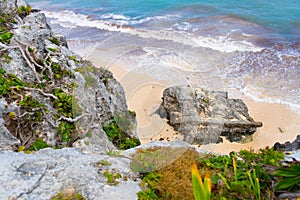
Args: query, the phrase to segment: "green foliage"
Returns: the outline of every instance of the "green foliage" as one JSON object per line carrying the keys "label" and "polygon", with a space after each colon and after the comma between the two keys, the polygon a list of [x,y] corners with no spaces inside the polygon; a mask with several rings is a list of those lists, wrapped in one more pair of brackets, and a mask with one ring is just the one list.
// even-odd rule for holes
{"label": "green foliage", "polygon": [[[76,63],[74,64],[78,64],[80,61],[76,59],[78,58],[74,55],[68,57]],[[80,67],[79,66],[77,69],[74,70],[79,72],[80,71]]]}
{"label": "green foliage", "polygon": [[[92,73],[94,74],[98,72],[99,70],[99,69],[92,66],[82,66],[84,67],[79,67],[75,69],[75,71],[80,73],[84,76],[86,83],[85,82],[85,87],[89,87],[93,86],[96,82],[96,80],[94,76],[90,74]],[[74,55],[69,57],[71,58],[70,59],[74,60],[75,63],[79,62],[76,58],[76,56]]]}
{"label": "green foliage", "polygon": [[55,45],[60,46],[60,41],[56,38],[52,37],[54,38],[50,38],[49,41],[55,44]]}
{"label": "green foliage", "polygon": [[211,196],[211,192],[212,184],[210,177],[210,173],[208,171],[206,174],[203,182],[201,175],[200,175],[197,167],[195,163],[192,168],[192,175],[193,191],[195,200],[210,200]]}
{"label": "green foliage", "polygon": [[41,139],[40,138],[36,140],[28,149],[30,151],[37,151],[41,149],[49,147],[49,145]]}
{"label": "green foliage", "polygon": [[[43,116],[44,115],[42,110],[43,110],[47,113],[48,111],[45,105],[34,99],[33,98],[32,96],[26,95],[23,100],[19,102],[19,105],[28,112],[30,112],[23,117],[27,119],[28,119],[33,122],[37,122],[41,121],[41,120]],[[35,114],[30,114],[30,113],[34,113]]]}
{"label": "green foliage", "polygon": [[79,193],[74,193],[62,192],[60,193],[59,193],[52,198],[50,199],[53,200],[87,200],[84,196]]}
{"label": "green foliage", "polygon": [[4,57],[5,61],[7,64],[10,63],[11,59],[12,59],[9,55],[5,53],[4,55],[3,53],[3,59]]}
{"label": "green foliage", "polygon": [[[87,72],[95,73],[99,72],[100,69],[95,67],[91,65],[84,65],[84,66],[76,68],[75,71],[80,73],[83,74],[83,75],[89,73]],[[76,56],[72,55],[74,56],[71,56],[71,60],[72,58],[75,62],[76,60]]]}
{"label": "green foliage", "polygon": [[[62,89],[58,88],[54,90],[54,95],[58,98],[53,101],[53,107],[57,109],[57,112],[64,117],[73,118],[76,113],[76,115],[81,113],[81,108],[75,100],[73,95],[69,95],[65,93]],[[73,122],[61,121],[58,128],[57,132],[58,142],[63,144],[61,145],[64,146],[71,146],[73,142],[77,139],[77,135],[75,123]]]}
{"label": "green foliage", "polygon": [[56,63],[53,63],[52,61],[51,65],[51,69],[54,74],[54,78],[58,80],[60,80],[64,78],[62,77],[69,76],[67,77],[72,77],[73,75],[71,71],[70,70],[62,69],[64,68],[60,65]]}
{"label": "green foliage", "polygon": [[54,53],[58,51],[58,49],[54,48],[49,48],[51,47],[47,48],[48,50],[54,52]]}
{"label": "green foliage", "polygon": [[35,51],[34,50],[34,48],[28,47],[28,51],[31,52]]}
{"label": "green foliage", "polygon": [[140,190],[137,194],[138,200],[157,200],[158,198],[154,190],[152,190],[149,188],[146,189],[141,191]]}
{"label": "green foliage", "polygon": [[10,14],[4,13],[2,13],[0,17],[0,42],[5,43],[10,43],[10,41],[13,36],[14,35],[10,32],[11,26],[10,28],[10,24],[13,20],[13,16],[9,13]]}
{"label": "green foliage", "polygon": [[261,153],[255,153],[244,150],[240,151],[239,154],[247,163],[251,163],[251,161],[254,161],[257,165],[268,164],[266,165],[280,166],[280,161],[284,159],[284,155],[282,152],[274,150],[273,148],[269,148],[265,149],[261,149],[260,152]]}
{"label": "green foliage", "polygon": [[29,15],[32,9],[31,6],[20,6],[19,8],[18,6],[17,12],[20,17],[24,17],[28,15],[28,13]]}
{"label": "green foliage", "polygon": [[280,165],[280,162],[284,157],[283,153],[276,151],[272,148],[268,148],[256,153],[243,150],[238,153],[239,154],[232,153],[228,156],[205,155],[199,159],[201,160],[200,168],[205,171],[212,171],[213,190],[212,199],[220,199],[221,197],[225,197],[229,199],[256,199],[269,198],[272,191],[272,180],[273,176],[266,171],[265,166],[268,165],[276,166]]}
{"label": "green foliage", "polygon": [[287,167],[282,167],[276,170],[274,174],[275,176],[279,177],[279,179],[276,185],[276,191],[284,190],[295,191],[300,189],[300,165],[299,163],[297,164],[293,164]]}
{"label": "green foliage", "polygon": [[2,13],[0,17],[0,31],[4,30],[3,29],[7,30],[9,26],[9,22],[10,24],[13,20],[13,16],[14,17],[11,13]]}
{"label": "green foliage", "polygon": [[132,148],[141,144],[139,140],[136,138],[131,138],[127,135],[125,131],[131,130],[133,128],[130,120],[122,117],[121,115],[117,114],[116,115],[110,124],[106,126],[103,126],[103,128],[110,140],[111,141],[112,141],[114,145],[118,147],[119,149],[124,150]]}
{"label": "green foliage", "polygon": [[141,187],[143,188],[147,187],[146,189],[138,192],[137,195],[139,200],[154,200],[158,199],[158,197],[155,192],[155,189],[157,185],[159,182],[159,180],[162,175],[155,172],[150,172],[144,176],[142,180]]}
{"label": "green foliage", "polygon": [[95,85],[96,81],[96,79],[92,76],[88,75],[84,75],[85,81],[86,81],[85,86],[86,87],[90,87]]}
{"label": "green foliage", "polygon": [[117,185],[118,183],[118,181],[117,180],[121,178],[121,175],[118,173],[112,173],[107,170],[106,171],[105,170],[103,174],[107,179],[107,184],[112,185],[110,186]]}
{"label": "green foliage", "polygon": [[259,179],[257,177],[255,169],[253,169],[253,173],[251,174],[249,170],[247,173],[247,174],[249,178],[252,188],[253,189],[257,200],[261,200],[261,193]]}
{"label": "green foliage", "polygon": [[10,112],[8,116],[10,117],[8,118],[15,118],[16,117],[16,113],[14,112]]}
{"label": "green foliage", "polygon": [[0,42],[5,43],[10,43],[10,41],[13,36],[13,34],[9,32],[6,31],[6,32],[0,34]]}
{"label": "green foliage", "polygon": [[20,90],[27,84],[23,82],[18,78],[15,75],[11,74],[6,74],[5,70],[2,68],[0,68],[0,97],[10,95],[15,92],[14,91],[11,87],[16,87],[16,90]]}
{"label": "green foliage", "polygon": [[[72,122],[61,121],[57,130],[57,132],[56,134],[58,138],[57,137],[58,142],[62,144],[62,146],[63,147],[67,146],[71,146],[73,142],[76,138],[77,136],[75,124]],[[61,147],[61,146],[57,146],[60,147]]]}
{"label": "green foliage", "polygon": [[56,90],[55,88],[54,95],[58,98],[54,100],[54,102],[53,107],[57,109],[58,113],[66,117],[73,117],[73,109],[72,111],[73,105],[73,98],[75,98],[71,95],[66,94],[61,88],[57,88]]}
{"label": "green foliage", "polygon": [[131,170],[135,172],[139,172],[143,174],[142,184],[143,190],[137,194],[139,199],[162,199],[166,200],[175,199],[193,199],[193,190],[191,176],[191,167],[194,162],[198,162],[199,153],[192,149],[188,148],[178,148],[160,147],[155,148],[145,149],[138,149],[134,155],[133,154],[133,159],[130,165]]}

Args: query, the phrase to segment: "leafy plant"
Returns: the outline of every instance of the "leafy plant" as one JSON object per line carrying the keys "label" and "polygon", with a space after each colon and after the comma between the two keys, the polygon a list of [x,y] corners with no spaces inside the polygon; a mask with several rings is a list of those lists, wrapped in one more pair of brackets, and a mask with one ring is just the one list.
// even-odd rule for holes
{"label": "leafy plant", "polygon": [[[126,125],[122,124],[123,121],[126,121],[126,119],[121,119],[121,117],[117,115],[116,115],[110,124],[106,126],[103,126],[103,129],[106,133],[110,140],[111,141],[112,141],[114,145],[118,147],[119,149],[124,150],[132,148],[141,144],[139,140],[137,138],[128,136],[125,131],[129,130],[128,129],[124,129],[124,127],[128,128],[128,127],[127,123]],[[120,123],[117,123],[117,119],[120,122]]]}
{"label": "leafy plant", "polygon": [[195,200],[210,200],[211,196],[212,184],[210,177],[210,173],[208,171],[206,174],[203,182],[201,175],[200,175],[197,167],[195,163],[192,167],[192,175],[193,191]]}
{"label": "leafy plant", "polygon": [[257,200],[261,200],[261,195],[260,195],[261,193],[259,179],[257,177],[255,169],[253,169],[253,172],[251,176],[250,171],[247,172],[248,177],[249,177],[250,182],[255,194]]}
{"label": "leafy plant", "polygon": [[20,6],[19,8],[18,6],[17,13],[20,15],[18,16],[24,17],[28,15],[31,11],[32,10],[31,6]]}
{"label": "leafy plant", "polygon": [[280,166],[280,161],[284,159],[284,155],[282,152],[274,150],[274,148],[265,148],[267,149],[262,149],[261,148],[260,153],[254,153],[249,151],[243,150],[242,149],[239,153],[240,158],[241,157],[248,163],[254,162],[258,165],[267,164],[267,165]]}
{"label": "leafy plant", "polygon": [[13,93],[14,91],[15,90],[10,87],[15,87],[17,91],[18,90],[20,90],[27,84],[23,82],[18,78],[15,75],[11,74],[6,74],[6,71],[2,68],[0,68],[0,96],[7,96]]}
{"label": "leafy plant", "polygon": [[162,175],[155,172],[151,172],[147,174],[146,174],[142,180],[141,187],[147,189],[138,192],[137,195],[139,200],[153,200],[158,199],[158,197],[155,192],[156,185],[159,183],[159,179],[160,179]]}
{"label": "leafy plant", "polygon": [[48,40],[58,46],[60,46],[60,41],[56,38],[53,37]]}
{"label": "leafy plant", "polygon": [[[213,184],[212,193],[212,199],[219,199],[223,197],[230,199],[261,199],[265,198],[268,199],[272,193],[272,180],[273,176],[267,172],[265,166],[272,166],[280,164],[280,160],[284,157],[282,153],[274,150],[273,148],[266,148],[257,153],[243,150],[238,153],[231,152],[229,156],[217,156],[208,154],[200,157],[200,168],[204,171],[211,171],[211,179]],[[251,178],[250,180],[249,173],[251,172]]]}
{"label": "leafy plant", "polygon": [[27,149],[30,151],[37,151],[41,149],[49,147],[49,145],[41,139],[38,139],[31,145],[32,146]]}
{"label": "leafy plant", "polygon": [[0,42],[5,43],[10,43],[10,41],[13,36],[13,34],[7,31],[5,32],[0,34]]}
{"label": "leafy plant", "polygon": [[285,190],[293,191],[298,190],[300,189],[300,165],[299,163],[297,164],[292,164],[288,167],[284,167],[280,168],[275,171],[274,175],[280,177],[279,180],[276,185],[276,191]]}
{"label": "leafy plant", "polygon": [[72,122],[61,121],[57,130],[57,134],[56,134],[58,138],[58,142],[60,142],[62,146],[63,147],[67,146],[71,146],[73,142],[76,138],[77,135],[75,130],[76,128],[74,123]]}
{"label": "leafy plant", "polygon": [[118,173],[112,173],[107,170],[105,170],[103,174],[107,179],[107,184],[111,185],[114,186],[112,185],[117,185],[118,183],[117,179],[120,179],[122,176]]}

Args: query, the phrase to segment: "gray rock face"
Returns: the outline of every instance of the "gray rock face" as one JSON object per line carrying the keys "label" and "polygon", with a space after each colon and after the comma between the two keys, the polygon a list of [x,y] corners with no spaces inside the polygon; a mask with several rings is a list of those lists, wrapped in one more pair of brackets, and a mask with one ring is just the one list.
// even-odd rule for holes
{"label": "gray rock face", "polygon": [[[28,6],[24,0],[9,0],[0,2],[1,13],[13,13],[14,23],[7,22],[8,31],[13,35],[10,42],[0,43],[1,55],[6,54],[0,58],[0,67],[6,71],[5,77],[12,75],[29,85],[20,89],[13,88],[9,94],[1,95],[0,98],[6,102],[4,110],[0,102],[0,120],[6,127],[1,129],[3,133],[9,131],[11,136],[20,139],[20,145],[29,148],[38,137],[44,140],[48,145],[55,146],[74,146],[102,148],[102,150],[115,148],[108,138],[103,130],[103,125],[109,124],[112,118],[116,115],[123,117],[128,117],[127,107],[123,87],[117,82],[109,71],[95,67],[90,62],[86,61],[75,55],[69,50],[65,37],[59,34],[52,33],[50,26],[47,23],[44,14],[37,12],[30,12],[20,15],[15,11],[21,6]],[[27,105],[22,107],[20,103],[27,96],[39,102],[45,108],[33,108]],[[135,130],[136,126],[135,115],[128,118],[132,125],[130,130],[124,130],[129,137],[137,137]],[[16,116],[12,118],[8,116],[10,112],[14,112]],[[74,125],[77,128],[69,131],[69,127]],[[0,140],[0,144],[5,143],[3,138],[1,135]],[[57,90],[61,89],[62,96],[59,96]],[[71,98],[68,100],[63,96],[64,94]],[[68,139],[63,134],[69,132]],[[33,117],[39,116],[37,119]],[[8,149],[7,145],[4,149]]]}
{"label": "gray rock face", "polygon": [[239,99],[228,99],[228,96],[226,92],[209,91],[199,88],[192,88],[188,86],[174,86],[166,89],[163,94],[163,102],[158,111],[161,116],[165,117],[169,120],[169,124],[174,127],[175,130],[184,135],[184,140],[190,143],[203,144],[219,142],[219,136],[225,136],[228,140],[233,141],[241,142],[242,139],[254,133],[258,127],[262,126],[262,122],[256,122],[249,116],[247,106]]}
{"label": "gray rock face", "polygon": [[300,135],[297,135],[296,139],[292,142],[286,142],[283,144],[282,144],[278,142],[274,144],[274,148],[275,150],[288,151],[293,151],[300,150]]}
{"label": "gray rock face", "polygon": [[13,146],[14,147],[20,145],[20,141],[9,132],[5,126],[5,122],[2,117],[2,113],[16,112],[17,107],[16,105],[12,105],[9,107],[7,107],[7,103],[4,98],[0,98],[0,151],[3,150],[11,150]]}
{"label": "gray rock face", "polygon": [[[0,152],[0,199],[7,199],[48,200],[52,197],[61,192],[72,191],[76,193],[80,193],[88,199],[95,200],[113,199],[114,200],[132,200],[137,198],[136,194],[140,189],[139,185],[141,181],[138,174],[131,172],[129,167],[130,159],[123,157],[113,157],[103,154],[94,154],[84,153],[78,149],[72,148],[67,148],[59,150],[55,150],[47,148],[39,151],[33,154],[28,154],[12,152]],[[107,179],[104,175],[106,170],[112,174],[120,173],[121,178],[118,178],[114,184],[108,184]]]}

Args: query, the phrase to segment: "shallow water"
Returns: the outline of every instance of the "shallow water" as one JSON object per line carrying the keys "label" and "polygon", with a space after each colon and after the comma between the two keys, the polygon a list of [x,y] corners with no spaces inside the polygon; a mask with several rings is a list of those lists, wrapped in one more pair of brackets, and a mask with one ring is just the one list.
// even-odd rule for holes
{"label": "shallow water", "polygon": [[257,101],[274,102],[288,105],[300,114],[300,4],[295,0],[280,1],[250,0],[238,2],[232,0],[226,1],[207,1],[201,0],[179,1],[147,0],[142,3],[136,0],[126,0],[100,1],[90,0],[86,1],[72,0],[65,2],[59,0],[47,1],[28,0],[32,5],[43,10],[54,30],[65,34],[70,42],[70,46],[78,53],[87,57],[96,49],[101,52],[104,67],[108,67],[115,62],[125,66],[130,70],[146,73],[157,79],[167,80],[175,84],[184,83],[203,86],[208,89],[237,91],[248,96]]}

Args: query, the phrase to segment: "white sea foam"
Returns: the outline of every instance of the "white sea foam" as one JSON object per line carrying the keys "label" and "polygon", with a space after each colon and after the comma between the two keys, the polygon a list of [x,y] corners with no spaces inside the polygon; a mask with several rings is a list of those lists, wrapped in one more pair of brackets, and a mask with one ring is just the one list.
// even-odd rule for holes
{"label": "white sea foam", "polygon": [[109,19],[124,20],[130,20],[131,18],[124,15],[120,14],[107,13],[100,16],[100,17],[104,19]]}
{"label": "white sea foam", "polygon": [[292,110],[297,113],[300,114],[300,105],[296,103],[284,100],[279,97],[274,98],[267,96],[263,95],[258,89],[259,88],[246,87],[242,89],[241,88],[241,92],[245,95],[249,97],[253,100],[257,102],[261,102],[272,103],[282,104],[287,106]]}
{"label": "white sea foam", "polygon": [[225,36],[211,37],[202,36],[198,36],[182,31],[158,30],[149,30],[141,28],[137,28],[126,26],[117,25],[108,21],[102,20],[96,20],[86,15],[81,14],[77,14],[72,11],[52,12],[48,11],[44,11],[46,16],[51,19],[51,23],[60,25],[67,28],[84,27],[91,27],[107,31],[120,32],[133,35],[136,35],[142,38],[153,38],[159,40],[168,40],[185,45],[188,45],[194,47],[204,47],[223,52],[246,51],[250,51],[257,52],[262,50],[263,48],[256,46],[249,42],[245,41],[236,41],[229,38]]}

